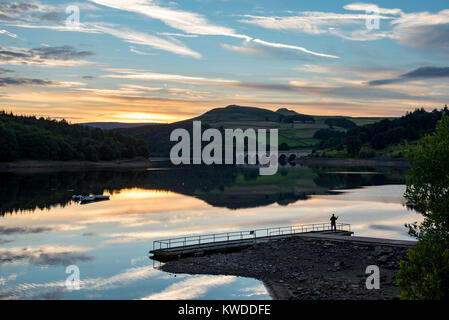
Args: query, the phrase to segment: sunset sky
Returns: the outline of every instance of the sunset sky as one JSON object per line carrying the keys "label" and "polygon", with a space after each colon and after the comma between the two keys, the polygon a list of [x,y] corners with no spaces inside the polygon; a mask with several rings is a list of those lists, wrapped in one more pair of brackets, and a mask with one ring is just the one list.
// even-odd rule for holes
{"label": "sunset sky", "polygon": [[[15,113],[66,119],[73,123],[92,121],[149,122],[171,122],[196,116],[212,108],[233,104],[262,107],[275,110],[283,106],[301,113],[316,115],[382,116],[399,116],[418,107],[440,108],[449,102],[449,6],[447,0],[417,1],[378,1],[373,3],[327,0],[312,1],[226,0],[153,1],[145,0],[37,1],[0,1],[0,108]],[[371,21],[373,4],[379,7],[379,29],[367,28]],[[71,12],[69,6],[76,6],[80,13],[79,25],[71,23]]]}

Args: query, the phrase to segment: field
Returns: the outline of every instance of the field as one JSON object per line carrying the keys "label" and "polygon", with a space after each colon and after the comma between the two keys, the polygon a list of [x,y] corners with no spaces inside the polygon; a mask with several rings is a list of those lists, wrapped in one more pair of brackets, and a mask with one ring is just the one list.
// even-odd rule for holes
{"label": "field", "polygon": [[[219,121],[203,121],[202,124],[206,124],[214,128],[239,129],[245,130],[250,128],[259,129],[279,129],[279,145],[286,143],[290,149],[308,149],[313,148],[321,141],[313,138],[315,133],[319,130],[329,128],[328,124],[324,124],[325,120],[333,117],[315,117],[316,121],[315,123],[283,123],[272,121],[267,121],[257,120],[253,121],[249,120]],[[382,118],[347,118],[359,125],[373,123],[380,120]],[[339,128],[334,129],[339,130]]]}
{"label": "field", "polygon": [[[125,129],[118,129],[118,131],[144,140],[148,143],[151,154],[168,154],[170,146],[165,142],[169,140],[170,132],[175,128],[185,128],[189,130],[192,128],[191,121],[201,121],[204,129],[207,126],[221,130],[226,129],[240,129],[244,130],[249,129],[279,129],[279,147],[283,144],[287,145],[291,150],[312,149],[316,148],[321,141],[313,137],[318,130],[330,128],[325,122],[327,119],[336,118],[344,118],[352,121],[358,125],[363,125],[373,123],[383,119],[363,117],[358,118],[329,116],[312,116],[297,113],[291,110],[281,109],[275,112],[270,110],[252,107],[245,107],[232,105],[224,108],[219,108],[213,109],[195,118],[175,123],[164,125],[154,125]],[[333,127],[334,130],[346,131],[343,128]]]}

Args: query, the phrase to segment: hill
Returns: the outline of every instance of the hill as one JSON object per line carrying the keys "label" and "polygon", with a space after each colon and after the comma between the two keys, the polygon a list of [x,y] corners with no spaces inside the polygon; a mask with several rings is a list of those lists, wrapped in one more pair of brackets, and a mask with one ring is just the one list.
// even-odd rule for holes
{"label": "hill", "polygon": [[[212,128],[216,128],[220,130],[240,128],[244,130],[248,128],[261,129],[268,129],[277,128],[279,131],[279,143],[283,148],[298,149],[312,149],[319,145],[321,139],[314,138],[314,134],[321,129],[327,129],[331,127],[325,121],[332,118],[344,119],[356,123],[362,120],[348,117],[320,117],[301,114],[294,111],[283,108],[276,111],[277,112],[261,108],[232,105],[224,108],[213,109],[195,118],[170,124],[161,124],[149,125],[133,128],[114,129],[118,132],[138,138],[147,141],[151,156],[167,156],[173,144],[169,141],[170,133],[177,128],[183,128],[191,132],[192,128],[192,121],[197,120],[202,121],[203,129]],[[380,118],[363,118],[364,123],[373,123]],[[337,127],[340,120],[333,124]],[[340,130],[346,131],[346,128],[340,128]]]}
{"label": "hill", "polygon": [[111,122],[90,122],[88,123],[79,123],[79,125],[88,126],[86,127],[96,128],[104,130],[109,130],[123,128],[131,128],[148,125],[153,125],[153,123],[131,123]]}
{"label": "hill", "polygon": [[148,157],[148,149],[146,143],[131,136],[121,134],[116,132],[90,128],[85,126],[68,124],[65,120],[59,121],[48,119],[25,116],[19,116],[2,111],[0,115],[0,162],[7,162],[21,160],[58,160],[65,161],[74,160],[105,161],[123,159],[129,159],[137,157]]}
{"label": "hill", "polygon": [[264,121],[277,122],[281,119],[282,115],[272,111],[265,109],[253,107],[247,107],[232,105],[225,108],[219,108],[213,109],[192,120],[200,120],[209,123],[227,121],[245,122],[252,121],[250,122]]}

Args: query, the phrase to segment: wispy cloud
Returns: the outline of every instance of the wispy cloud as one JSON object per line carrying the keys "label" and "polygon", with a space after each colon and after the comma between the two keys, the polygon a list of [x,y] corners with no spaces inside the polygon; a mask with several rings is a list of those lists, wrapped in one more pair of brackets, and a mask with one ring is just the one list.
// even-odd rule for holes
{"label": "wispy cloud", "polygon": [[159,20],[171,27],[175,29],[183,31],[187,34],[198,35],[211,35],[232,37],[242,39],[247,42],[254,42],[262,45],[271,47],[295,50],[321,57],[334,58],[338,57],[312,51],[299,46],[269,42],[257,39],[253,39],[250,35],[240,34],[231,28],[221,26],[211,23],[203,16],[197,13],[179,10],[160,6],[155,1],[149,0],[128,0],[124,1],[116,0],[89,0],[95,3],[116,9],[133,12],[144,15],[151,18]]}
{"label": "wispy cloud", "polygon": [[78,51],[74,48],[70,46],[47,47],[33,48],[33,49],[13,47],[0,46],[0,64],[17,65],[28,65],[50,67],[58,67],[62,66],[67,67],[90,64],[91,63],[82,59],[94,55],[93,52],[87,51]]}
{"label": "wispy cloud", "polygon": [[3,34],[12,38],[17,38],[19,37],[15,34],[8,31],[4,29],[2,29],[1,31],[0,29],[0,34]]}
{"label": "wispy cloud", "polygon": [[299,51],[317,56],[338,59],[339,57],[334,55],[330,55],[311,51],[305,48],[297,46],[284,44],[278,43],[269,42],[258,39],[253,39],[254,42],[265,46],[277,48],[290,49]]}
{"label": "wispy cloud", "polygon": [[201,58],[201,54],[192,50],[188,48],[178,41],[177,42],[171,41],[166,40],[155,36],[144,33],[133,31],[128,29],[122,30],[116,28],[112,28],[99,25],[94,25],[93,28],[103,33],[111,35],[121,39],[129,43],[147,46],[160,50],[168,51],[176,54],[190,56],[196,58]]}
{"label": "wispy cloud", "polygon": [[225,85],[236,84],[240,81],[217,78],[208,78],[192,76],[188,76],[175,74],[166,74],[140,70],[129,69],[109,68],[108,71],[114,72],[114,74],[104,75],[103,78],[108,78],[125,79],[145,81],[161,81],[176,82],[185,84],[208,85]]}
{"label": "wispy cloud", "polygon": [[[264,16],[244,15],[240,22],[274,30],[287,30],[315,35],[324,34],[334,35],[348,40],[359,41],[370,41],[389,38],[395,40],[400,44],[423,49],[438,49],[449,53],[447,45],[449,38],[449,8],[436,13],[420,12],[405,13],[402,9],[394,8],[383,8],[373,4],[359,2],[346,5],[342,8],[349,11],[362,11],[366,13],[341,13],[314,11],[306,11],[286,16]],[[372,19],[373,8],[379,11],[377,16],[381,21],[381,30],[370,30],[365,27],[366,19]]]}
{"label": "wispy cloud", "polygon": [[129,28],[124,28],[116,25],[95,23],[81,23],[77,29],[69,28],[64,25],[66,24],[50,25],[20,23],[12,25],[16,27],[34,29],[46,29],[63,32],[73,32],[97,34],[105,34],[110,35],[129,43],[145,46],[164,51],[186,56],[190,56],[196,58],[201,58],[201,54],[190,49],[176,39],[171,41],[152,35],[142,32],[135,31]]}
{"label": "wispy cloud", "polygon": [[155,1],[149,0],[89,0],[95,3],[101,5],[120,10],[128,11],[142,14],[148,17],[159,20],[171,27],[182,31],[189,34],[206,35],[220,35],[235,36],[241,38],[245,36],[238,35],[230,28],[217,25],[210,22],[200,14],[160,6]]}
{"label": "wispy cloud", "polygon": [[435,67],[422,67],[401,75],[395,78],[385,79],[370,81],[369,85],[373,86],[377,86],[410,81],[417,80],[434,79],[449,78],[449,67],[441,67],[443,68]]}
{"label": "wispy cloud", "polygon": [[15,264],[24,264],[47,265],[57,265],[66,266],[74,263],[77,261],[89,261],[93,259],[93,257],[82,252],[89,250],[88,248],[75,246],[66,246],[44,245],[42,246],[19,247],[5,248],[0,248],[0,265]]}
{"label": "wispy cloud", "polygon": [[[161,273],[151,266],[141,266],[127,269],[120,273],[107,277],[85,278],[80,280],[80,289],[84,291],[97,291],[108,290],[133,283],[134,282],[143,280]],[[67,292],[65,281],[53,281],[55,282],[37,283],[33,282],[23,283],[17,285],[0,291],[0,299],[14,299],[37,298],[47,298],[54,299],[53,295],[48,298],[49,289],[54,290],[50,292],[59,293],[58,297],[60,297]]]}
{"label": "wispy cloud", "polygon": [[236,277],[230,276],[202,276],[200,277],[190,278],[177,283],[171,285],[161,292],[159,293],[152,294],[142,298],[141,300],[168,300],[193,299],[202,297],[207,291],[214,287],[228,284],[234,282],[236,279]]}
{"label": "wispy cloud", "polygon": [[45,86],[54,85],[55,83],[54,81],[48,80],[38,79],[34,79],[15,77],[2,77],[4,78],[0,78],[0,87],[9,86],[33,85],[38,85]]}

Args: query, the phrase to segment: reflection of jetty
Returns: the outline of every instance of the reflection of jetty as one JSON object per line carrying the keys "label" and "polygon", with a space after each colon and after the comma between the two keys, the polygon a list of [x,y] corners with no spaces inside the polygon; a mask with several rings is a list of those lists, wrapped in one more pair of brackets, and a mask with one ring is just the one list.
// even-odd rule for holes
{"label": "reflection of jetty", "polygon": [[351,236],[353,233],[349,224],[338,223],[335,230],[331,230],[331,225],[327,223],[320,224],[302,225],[243,231],[213,234],[189,236],[185,237],[159,240],[153,242],[152,259],[160,261],[164,261],[194,255],[226,251],[239,250],[260,243],[308,234],[343,236]]}
{"label": "reflection of jetty", "polygon": [[74,201],[78,201],[82,204],[86,204],[94,202],[109,200],[110,198],[110,196],[106,195],[95,195],[89,196],[76,195],[72,196],[72,198]]}

